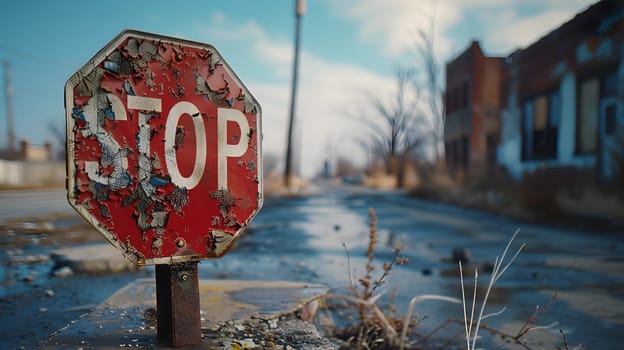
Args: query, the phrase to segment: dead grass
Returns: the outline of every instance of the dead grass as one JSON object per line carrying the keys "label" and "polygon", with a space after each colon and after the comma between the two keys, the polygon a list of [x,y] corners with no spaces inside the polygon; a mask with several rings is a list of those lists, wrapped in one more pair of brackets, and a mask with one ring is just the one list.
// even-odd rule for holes
{"label": "dead grass", "polygon": [[501,174],[494,174],[477,182],[456,182],[443,172],[426,170],[421,172],[421,179],[418,186],[407,189],[409,194],[419,198],[437,201],[506,216],[526,221],[565,226],[584,227],[589,229],[610,230],[621,230],[624,226],[624,200],[615,193],[598,188],[585,174],[569,175],[566,181],[557,181],[557,178],[565,178],[568,169],[559,169],[555,174],[542,172],[528,175],[520,182],[515,182]]}
{"label": "dead grass", "polygon": [[278,174],[273,173],[263,178],[263,193],[265,198],[293,196],[301,194],[307,189],[309,184],[307,180],[297,177],[292,176],[291,181],[291,187],[287,189],[284,183],[284,177]]}
{"label": "dead grass", "polygon": [[[348,277],[351,295],[327,294],[323,304],[341,317],[345,315],[345,310],[355,314],[355,323],[343,328],[331,328],[328,335],[342,340],[341,349],[386,349],[391,350],[422,349],[438,331],[452,324],[461,324],[464,334],[465,350],[479,350],[478,342],[485,342],[478,332],[483,331],[496,338],[495,343],[500,340],[506,344],[527,350],[534,350],[527,335],[555,327],[557,323],[546,325],[538,325],[538,317],[559,297],[556,292],[543,307],[537,306],[531,316],[523,322],[514,322],[519,326],[512,329],[491,327],[485,321],[489,318],[497,317],[505,312],[505,308],[492,312],[487,311],[487,304],[494,292],[495,284],[511,266],[525,246],[524,242],[513,252],[511,248],[520,230],[511,237],[500,257],[496,257],[486,288],[479,285],[479,273],[475,267],[472,288],[467,290],[464,280],[463,265],[459,262],[459,275],[461,287],[462,300],[440,295],[418,295],[413,297],[404,315],[396,316],[396,306],[391,305],[386,308],[379,306],[379,300],[386,293],[383,289],[390,277],[393,269],[409,262],[400,255],[404,247],[401,243],[394,248],[392,261],[383,262],[381,271],[375,277],[375,253],[377,241],[377,218],[374,211],[370,208],[369,242],[364,276],[353,276],[350,263],[350,253],[345,244],[348,260]],[[427,334],[422,334],[416,330],[420,321],[412,319],[417,304],[427,300],[434,300],[462,304],[464,318],[460,320],[450,318]],[[441,339],[435,344],[443,344],[440,348],[451,346],[458,349],[460,341],[453,336],[446,339]],[[556,349],[569,349],[564,334],[561,330],[563,348]],[[338,300],[342,303],[332,305],[331,300]]]}
{"label": "dead grass", "polygon": [[[509,241],[500,258],[496,257],[493,270],[490,275],[490,279],[477,314],[475,313],[478,300],[477,291],[479,274],[477,268],[474,269],[474,280],[472,298],[467,298],[464,283],[462,264],[460,260],[459,265],[459,272],[461,284],[466,345],[468,350],[476,350],[476,344],[478,339],[478,333],[481,328],[482,323],[488,318],[497,316],[505,312],[504,308],[495,313],[485,314],[488,299],[495,284],[503,275],[508,269],[517,257],[526,244],[523,243],[505,265],[505,259],[510,247],[520,231],[516,231]],[[529,328],[525,328],[529,322],[528,320],[523,326],[515,340],[529,332]],[[470,302],[470,309],[467,308]]]}
{"label": "dead grass", "polygon": [[388,190],[392,190],[396,188],[397,184],[397,180],[395,176],[393,176],[381,173],[374,173],[367,177],[364,182],[365,186],[377,189]]}
{"label": "dead grass", "polygon": [[[377,304],[385,292],[384,288],[394,268],[408,263],[408,259],[401,256],[401,252],[405,247],[400,243],[395,246],[392,260],[383,262],[381,270],[375,277],[375,253],[377,241],[377,218],[373,210],[369,209],[370,222],[369,233],[369,242],[364,276],[354,278],[351,271],[349,251],[345,244],[345,249],[349,257],[348,270],[351,295],[327,294],[326,299],[337,299],[348,303],[341,307],[356,311],[358,323],[344,329],[334,330],[332,335],[345,341],[342,348],[367,349],[396,349],[413,348],[408,345],[408,329],[417,325],[412,319],[416,305],[421,302],[429,300],[435,300],[456,303],[462,303],[457,299],[439,295],[418,295],[412,298],[405,315],[399,317],[395,315],[396,309],[393,304],[384,309]],[[427,339],[430,335],[422,337]]]}
{"label": "dead grass", "polygon": [[624,226],[624,201],[614,193],[606,193],[590,188],[581,189],[581,193],[576,195],[567,191],[562,191],[557,194],[555,199],[559,207],[565,212],[575,215],[591,216],[592,217],[617,220],[621,222],[620,224]]}

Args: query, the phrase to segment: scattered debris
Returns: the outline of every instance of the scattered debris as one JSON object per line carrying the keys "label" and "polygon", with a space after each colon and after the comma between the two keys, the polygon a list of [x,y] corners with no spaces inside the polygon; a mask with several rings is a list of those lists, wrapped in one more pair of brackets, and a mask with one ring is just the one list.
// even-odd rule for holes
{"label": "scattered debris", "polygon": [[472,258],[470,252],[467,248],[454,248],[452,251],[452,262],[457,263],[461,262],[461,263],[465,265],[470,263],[472,262]]}
{"label": "scattered debris", "polygon": [[64,266],[57,269],[53,269],[52,271],[52,275],[55,277],[60,278],[66,278],[71,276],[74,274],[73,270],[69,267],[68,266]]}

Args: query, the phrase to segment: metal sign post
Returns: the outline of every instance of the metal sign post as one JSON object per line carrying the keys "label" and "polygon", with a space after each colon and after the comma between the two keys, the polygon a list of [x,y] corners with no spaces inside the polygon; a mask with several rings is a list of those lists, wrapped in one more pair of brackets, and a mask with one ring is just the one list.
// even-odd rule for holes
{"label": "metal sign post", "polygon": [[198,284],[198,262],[189,262],[169,265],[156,265],[156,273],[157,317],[157,332],[159,341],[179,346],[196,344],[201,343],[200,302]]}
{"label": "metal sign post", "polygon": [[158,319],[158,336],[176,346],[196,343],[201,340],[197,263],[202,259],[222,257],[262,207],[261,111],[258,103],[214,47],[206,44],[158,35],[128,30],[118,35],[67,81],[65,92],[65,102],[67,126],[67,190],[70,205],[128,258],[138,265],[156,264]]}

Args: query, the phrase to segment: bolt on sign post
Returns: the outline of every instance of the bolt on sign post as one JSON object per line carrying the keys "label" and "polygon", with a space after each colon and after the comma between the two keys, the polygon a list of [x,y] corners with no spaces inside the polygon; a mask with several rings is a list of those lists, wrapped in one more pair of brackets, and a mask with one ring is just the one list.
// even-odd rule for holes
{"label": "bolt on sign post", "polygon": [[259,104],[214,47],[206,44],[142,32],[127,30],[118,35],[67,81],[65,89],[65,103],[67,127],[67,189],[69,204],[129,259],[138,265],[156,265],[158,338],[175,346],[200,343],[201,337],[197,264],[201,259],[222,257],[262,207],[261,111]]}

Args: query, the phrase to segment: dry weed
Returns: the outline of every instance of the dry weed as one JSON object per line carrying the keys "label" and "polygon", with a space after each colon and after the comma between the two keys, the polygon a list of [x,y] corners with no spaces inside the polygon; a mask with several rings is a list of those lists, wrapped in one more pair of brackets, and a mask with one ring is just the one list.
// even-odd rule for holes
{"label": "dry weed", "polygon": [[[401,243],[394,247],[392,260],[384,263],[379,277],[374,278],[375,264],[375,251],[378,240],[377,219],[374,211],[370,209],[369,243],[366,251],[367,257],[364,276],[354,279],[351,269],[350,254],[346,244],[342,244],[346,249],[350,295],[328,294],[325,298],[341,300],[347,304],[340,307],[352,309],[357,315],[357,324],[342,330],[337,330],[334,334],[337,338],[346,340],[345,347],[358,349],[422,349],[421,345],[428,341],[435,333],[453,323],[463,324],[464,337],[467,350],[476,350],[480,329],[507,340],[511,343],[528,350],[533,350],[524,340],[531,331],[555,327],[556,323],[545,326],[536,325],[538,316],[552,304],[559,294],[555,293],[544,307],[537,306],[534,312],[515,334],[510,334],[484,324],[486,319],[500,315],[504,312],[505,308],[493,313],[486,314],[487,302],[496,283],[510,267],[526,245],[522,243],[506,263],[507,258],[514,241],[519,233],[518,229],[510,239],[500,257],[496,257],[487,287],[479,306],[477,291],[479,275],[476,267],[474,271],[474,284],[472,292],[468,296],[465,286],[462,262],[459,263],[462,300],[445,296],[428,294],[415,296],[411,300],[405,315],[401,317],[397,316],[392,304],[387,311],[378,306],[378,301],[385,294],[381,289],[387,282],[394,267],[408,263],[408,259],[400,255],[404,247]],[[435,300],[462,304],[464,320],[449,319],[424,336],[420,334],[410,341],[407,330],[418,325],[412,319],[416,305],[424,300]],[[562,332],[565,350],[568,350],[567,342]],[[446,345],[458,341],[458,339],[450,338]]]}
{"label": "dry weed", "polygon": [[393,305],[390,306],[390,311],[386,314],[376,303],[385,293],[378,290],[386,284],[393,269],[397,266],[407,264],[409,260],[399,254],[405,247],[401,242],[393,248],[393,260],[383,263],[381,274],[375,279],[373,275],[376,245],[378,241],[377,218],[373,209],[369,209],[370,222],[369,233],[369,243],[367,249],[367,261],[365,269],[365,275],[355,282],[351,273],[350,258],[350,253],[347,247],[343,244],[348,256],[349,279],[351,296],[334,294],[328,294],[326,298],[346,300],[357,308],[358,318],[358,325],[347,330],[343,333],[341,338],[348,338],[348,344],[356,349],[404,349],[407,339],[407,331],[409,327],[415,325],[411,322],[415,306],[420,302],[427,300],[437,300],[460,303],[458,299],[437,295],[420,295],[412,298],[405,316],[401,318],[394,316]]}

